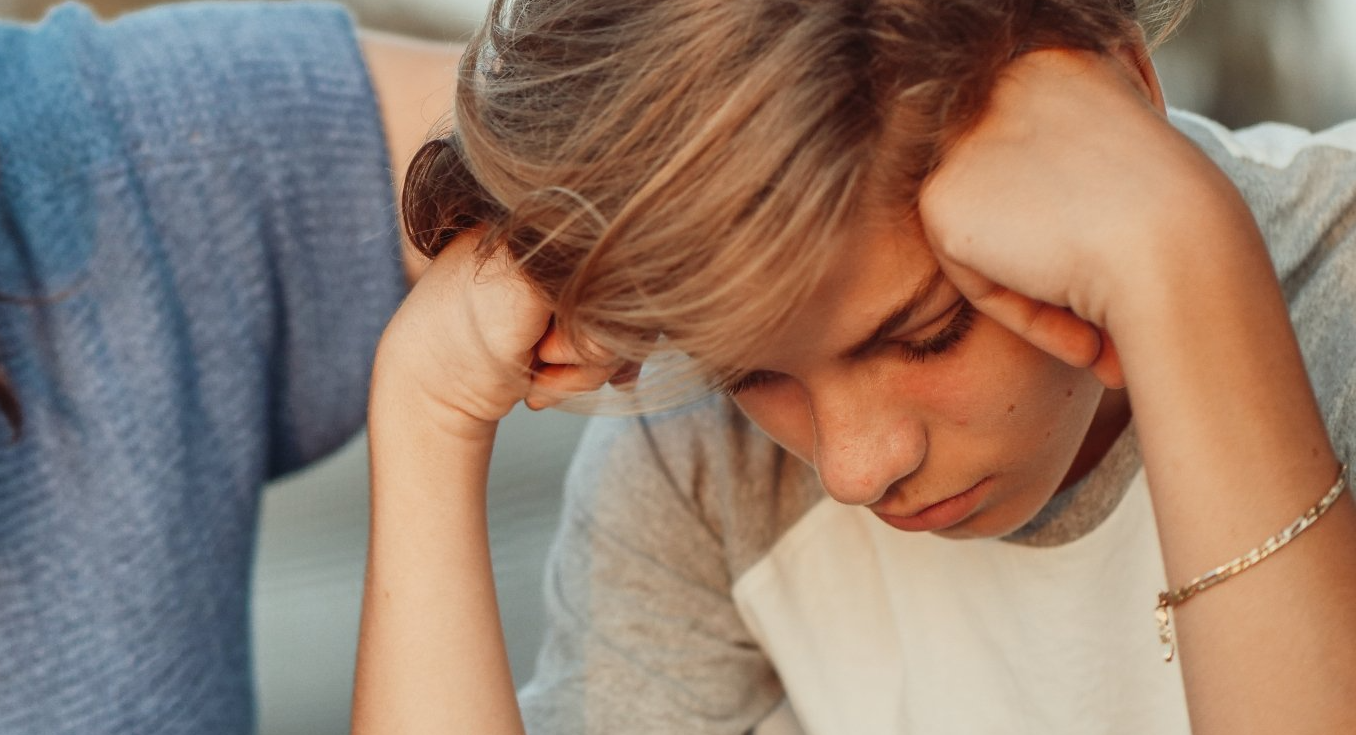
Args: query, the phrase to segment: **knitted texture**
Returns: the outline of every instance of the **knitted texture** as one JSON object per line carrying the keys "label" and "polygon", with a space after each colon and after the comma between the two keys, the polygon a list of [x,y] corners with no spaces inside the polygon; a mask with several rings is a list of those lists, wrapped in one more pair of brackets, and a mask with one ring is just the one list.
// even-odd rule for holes
{"label": "knitted texture", "polygon": [[263,484],[336,448],[361,426],[375,340],[403,292],[388,163],[378,112],[350,20],[339,8],[302,4],[225,3],[172,6],[101,23],[80,6],[62,6],[36,26],[0,25],[0,363],[13,381],[25,414],[24,435],[0,448],[0,734],[240,733],[254,730],[247,600],[259,497]]}

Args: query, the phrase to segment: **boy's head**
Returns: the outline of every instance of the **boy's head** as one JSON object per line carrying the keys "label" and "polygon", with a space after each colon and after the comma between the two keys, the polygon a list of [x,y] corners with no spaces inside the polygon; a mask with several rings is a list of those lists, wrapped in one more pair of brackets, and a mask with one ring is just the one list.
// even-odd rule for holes
{"label": "boy's head", "polygon": [[[655,333],[698,360],[715,380],[726,383],[751,370],[796,378],[743,386],[737,399],[748,414],[788,449],[816,465],[830,493],[847,502],[876,503],[884,513],[911,513],[922,500],[940,500],[991,476],[949,456],[993,454],[987,468],[1029,466],[1013,480],[1055,488],[1102,396],[1096,381],[1047,357],[968,309],[947,281],[930,278],[936,267],[914,217],[920,186],[955,139],[979,118],[997,75],[1012,59],[1035,49],[1063,47],[1100,52],[1143,48],[1133,0],[668,0],[541,0],[497,4],[463,60],[453,136],[422,151],[409,176],[404,205],[411,237],[431,253],[472,224],[488,224],[485,244],[506,241],[540,289],[555,302],[562,325],[629,359],[644,359]],[[867,358],[850,371],[827,366],[915,293],[923,298],[911,317],[880,336],[916,343],[917,351],[893,368]],[[973,534],[1005,533],[1031,516],[1017,510]],[[893,477],[926,477],[930,488],[905,499]]]}
{"label": "boy's head", "polygon": [[1101,51],[1140,42],[1133,0],[666,0],[544,0],[500,2],[463,57],[452,136],[423,150],[408,177],[405,206],[411,237],[431,253],[468,225],[487,224],[486,244],[505,238],[571,330],[585,330],[622,354],[649,350],[648,334],[663,333],[679,348],[717,365],[740,365],[762,336],[784,321],[851,237],[851,224],[867,213],[902,220],[911,216],[920,185],[954,139],[980,115],[996,75],[1012,59],[1035,48],[1064,47]]}

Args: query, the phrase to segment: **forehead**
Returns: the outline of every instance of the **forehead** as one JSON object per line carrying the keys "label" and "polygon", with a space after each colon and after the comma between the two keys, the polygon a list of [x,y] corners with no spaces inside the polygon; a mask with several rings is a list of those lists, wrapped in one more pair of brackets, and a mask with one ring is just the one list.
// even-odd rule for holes
{"label": "forehead", "polygon": [[913,291],[930,279],[937,269],[937,262],[915,217],[884,223],[873,221],[865,222],[844,245],[842,254],[836,258],[808,299],[810,310],[817,304],[821,311],[826,304],[847,299],[869,301],[874,297],[899,298]]}
{"label": "forehead", "polygon": [[938,275],[938,264],[915,219],[847,227],[834,239],[832,252],[811,278],[801,278],[793,296],[789,281],[779,275],[772,263],[763,275],[747,280],[743,289],[751,303],[780,304],[784,315],[775,326],[759,329],[742,319],[718,318],[719,325],[707,321],[708,328],[679,332],[673,346],[696,361],[690,364],[710,381],[725,382],[726,377],[761,370],[791,372],[804,365],[840,356],[851,356],[851,350],[876,332],[883,322],[922,292],[928,297],[916,304],[915,318],[904,322],[891,320],[891,333],[921,325],[918,316],[936,317],[936,305],[954,296],[954,287]]}
{"label": "forehead", "polygon": [[953,291],[942,278],[937,278],[938,263],[915,220],[880,225],[864,225],[843,242],[841,251],[805,298],[794,308],[788,321],[777,333],[750,344],[751,352],[739,367],[747,369],[781,369],[802,361],[822,359],[844,353],[872,334],[883,321],[916,295],[933,287],[927,298],[919,304],[919,314],[928,315],[929,307]]}

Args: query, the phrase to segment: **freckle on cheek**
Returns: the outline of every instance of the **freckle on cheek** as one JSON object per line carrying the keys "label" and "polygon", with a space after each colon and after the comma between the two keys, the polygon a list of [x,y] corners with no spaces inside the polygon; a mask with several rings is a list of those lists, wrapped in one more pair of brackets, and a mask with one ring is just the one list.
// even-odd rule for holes
{"label": "freckle on cheek", "polygon": [[1016,408],[1015,404],[1010,404],[1007,408],[1007,413],[1010,414],[1014,413]]}
{"label": "freckle on cheek", "polygon": [[1074,390],[1069,388],[1066,392],[1066,397],[1072,397],[1074,394]]}

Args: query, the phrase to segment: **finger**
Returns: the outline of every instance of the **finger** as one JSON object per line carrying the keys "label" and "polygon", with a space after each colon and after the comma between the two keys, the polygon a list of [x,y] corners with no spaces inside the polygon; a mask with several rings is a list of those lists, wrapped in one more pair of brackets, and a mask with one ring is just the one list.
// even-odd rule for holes
{"label": "finger", "polygon": [[1101,350],[1090,368],[1095,377],[1109,389],[1117,390],[1125,387],[1126,383],[1118,352],[1109,334],[1105,330],[1101,330]]}
{"label": "finger", "polygon": [[629,391],[633,390],[638,379],[641,369],[641,363],[627,361],[623,363],[619,369],[608,379],[608,383],[621,390]]}
{"label": "finger", "polygon": [[604,349],[594,341],[586,337],[582,338],[578,343],[572,343],[564,337],[561,331],[553,322],[537,345],[536,354],[543,363],[557,365],[607,365],[619,368],[620,362],[616,356]]}
{"label": "finger", "polygon": [[1083,368],[1092,366],[1101,350],[1101,334],[1097,327],[1082,319],[1068,309],[1033,300],[1014,292],[1008,292],[1010,296],[1003,305],[1012,309],[1014,323],[1026,323],[1026,328],[1018,334],[1047,353],[1074,367]]}
{"label": "finger", "polygon": [[1001,324],[1039,349],[1074,367],[1085,368],[1093,365],[1102,349],[1101,333],[1098,328],[1065,308],[1031,298],[995,283],[969,268],[950,261],[943,261],[943,269],[956,286],[975,308]]}
{"label": "finger", "polygon": [[537,410],[553,406],[575,395],[594,391],[602,387],[615,372],[611,367],[592,365],[545,365],[534,374],[524,402],[530,409]]}

